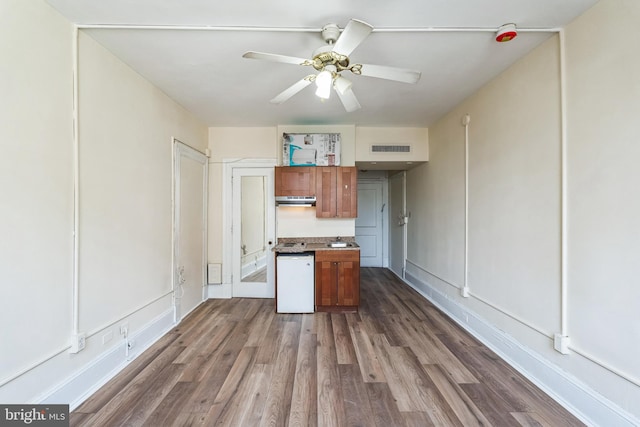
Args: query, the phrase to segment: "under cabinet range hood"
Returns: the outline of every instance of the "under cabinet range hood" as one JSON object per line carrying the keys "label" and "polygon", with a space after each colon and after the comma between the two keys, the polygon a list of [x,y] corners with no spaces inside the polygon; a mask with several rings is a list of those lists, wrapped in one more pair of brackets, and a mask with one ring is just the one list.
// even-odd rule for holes
{"label": "under cabinet range hood", "polygon": [[308,207],[315,206],[316,202],[316,196],[275,196],[276,205],[281,206],[291,206]]}

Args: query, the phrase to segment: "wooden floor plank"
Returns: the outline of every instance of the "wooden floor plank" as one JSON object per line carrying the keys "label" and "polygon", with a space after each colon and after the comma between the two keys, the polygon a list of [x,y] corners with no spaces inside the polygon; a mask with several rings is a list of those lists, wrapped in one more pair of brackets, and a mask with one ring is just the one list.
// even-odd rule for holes
{"label": "wooden floor plank", "polygon": [[402,414],[402,425],[406,427],[426,427],[430,426],[437,427],[442,427],[442,424],[434,424],[429,415],[425,412],[417,412],[407,412]]}
{"label": "wooden floor plank", "polygon": [[296,367],[289,420],[289,426],[317,426],[317,359],[316,355],[317,335],[305,333],[304,332],[312,329],[305,329],[304,326],[307,322],[303,322],[303,332],[301,335],[296,363]]}
{"label": "wooden floor plank", "polygon": [[331,314],[332,327],[334,335],[338,364],[351,364],[356,363],[356,354],[352,342],[348,324],[345,315],[340,313]]}
{"label": "wooden floor plank", "polygon": [[385,382],[385,374],[374,348],[374,343],[362,323],[357,321],[349,324],[350,333],[359,367],[365,382]]}
{"label": "wooden floor plank", "polygon": [[512,409],[505,399],[496,393],[489,387],[485,384],[481,383],[475,384],[460,384],[459,386],[464,392],[474,403],[490,421],[494,426],[511,425],[515,424],[511,413]]}
{"label": "wooden floor plank", "polygon": [[271,384],[274,367],[271,365],[254,365],[254,367],[248,381],[249,390],[246,394],[246,400],[240,400],[243,404],[237,414],[242,416],[237,418],[230,425],[248,426],[259,425],[263,414],[269,389]]}
{"label": "wooden floor plank", "polygon": [[332,325],[330,317],[330,313],[316,313],[317,327],[317,421],[318,426],[325,426],[329,427],[340,426],[345,417],[342,389],[340,385],[339,373]]}
{"label": "wooden floor plank", "polygon": [[244,379],[248,377],[248,373],[254,362],[256,357],[256,347],[243,347],[234,362],[212,405],[207,412],[203,420],[203,425],[214,425],[220,420],[221,425],[228,425],[224,420],[232,419],[242,402],[238,399],[243,395],[239,392]]}
{"label": "wooden floor plank", "polygon": [[357,365],[343,365],[339,365],[339,370],[344,402],[344,407],[346,419],[343,425],[350,426],[371,426],[375,425],[366,387]]}
{"label": "wooden floor plank", "polygon": [[424,365],[425,370],[456,415],[465,427],[476,426],[489,426],[491,423],[459,386],[448,375],[440,365]]}
{"label": "wooden floor plank", "polygon": [[245,345],[260,347],[264,341],[268,336],[264,333],[265,329],[270,327],[276,316],[273,307],[267,304],[262,304],[262,305],[256,314],[252,319],[252,327],[247,341]]}
{"label": "wooden floor plank", "polygon": [[[387,383],[365,383],[366,388],[374,421],[376,427],[385,427],[397,425],[401,425],[405,413],[401,413],[398,407],[397,402]],[[429,420],[429,424],[423,424],[426,426],[432,425]]]}
{"label": "wooden floor plank", "polygon": [[526,427],[552,427],[552,425],[541,416],[535,413],[529,413],[523,412],[519,413],[515,412],[511,414],[518,422],[521,426]]}
{"label": "wooden floor plank", "polygon": [[442,393],[428,376],[420,362],[410,348],[404,347],[394,347],[385,349],[388,353],[389,361],[392,361],[392,367],[400,383],[399,387],[403,389],[408,395],[407,402],[411,402],[409,411],[415,411],[427,413],[435,425],[442,425],[463,427],[463,425],[447,402]]}
{"label": "wooden floor plank", "polygon": [[176,419],[180,411],[180,408],[189,400],[190,400],[198,384],[194,382],[177,382],[152,413],[144,422],[142,425],[146,427],[152,427],[172,425]]}
{"label": "wooden floor plank", "polygon": [[278,372],[278,376],[273,378],[269,390],[262,417],[260,421],[260,425],[276,425],[280,423],[286,424],[290,411],[296,369],[297,353],[299,345],[301,322],[286,322],[283,330],[282,337],[278,351],[278,357],[274,365],[274,371]]}
{"label": "wooden floor plank", "polygon": [[149,426],[219,425],[258,426],[445,426],[581,426],[581,422],[448,318],[435,307],[385,269],[363,268],[361,274],[361,305],[358,313],[275,314],[273,300],[241,298],[206,301],[96,393],[70,414],[70,426],[144,425]]}

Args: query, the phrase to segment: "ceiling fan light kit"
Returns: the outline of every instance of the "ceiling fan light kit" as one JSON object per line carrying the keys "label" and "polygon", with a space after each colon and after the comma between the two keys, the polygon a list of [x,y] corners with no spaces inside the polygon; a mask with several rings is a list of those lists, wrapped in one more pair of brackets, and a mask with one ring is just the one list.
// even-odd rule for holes
{"label": "ceiling fan light kit", "polygon": [[344,95],[346,91],[351,89],[352,83],[352,82],[345,78],[340,75],[339,75],[335,78],[334,83],[334,87],[340,94]]}
{"label": "ceiling fan light kit", "polygon": [[334,79],[333,75],[331,71],[326,69],[319,73],[316,77],[315,82],[317,87],[316,94],[319,97],[323,99],[329,99],[333,80]]}
{"label": "ceiling fan light kit", "polygon": [[318,75],[310,75],[295,83],[276,96],[271,102],[277,104],[283,103],[291,97],[299,92],[315,80],[317,88],[315,94],[322,99],[329,99],[332,88],[336,91],[347,113],[361,108],[352,89],[352,83],[340,75],[341,71],[350,71],[354,74],[407,83],[416,83],[420,78],[421,72],[412,70],[376,65],[352,63],[349,56],[369,35],[373,30],[372,26],[360,20],[351,19],[342,32],[336,24],[327,24],[322,29],[321,34],[327,45],[323,46],[315,51],[311,59],[305,59],[276,54],[247,51],[242,57],[252,59],[258,59],[307,66],[311,66],[318,71]]}

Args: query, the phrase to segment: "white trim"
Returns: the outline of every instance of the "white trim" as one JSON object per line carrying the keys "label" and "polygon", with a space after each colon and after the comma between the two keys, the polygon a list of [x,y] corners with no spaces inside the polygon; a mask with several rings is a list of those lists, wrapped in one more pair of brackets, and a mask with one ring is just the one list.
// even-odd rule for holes
{"label": "white trim", "polygon": [[464,207],[464,281],[462,295],[464,296],[468,296],[468,290],[469,284],[468,284],[469,234],[469,130],[470,116],[467,112],[463,118],[463,125],[465,129],[464,154],[464,166],[465,164],[464,173],[465,184],[464,191],[465,196]]}
{"label": "white trim", "polygon": [[561,314],[560,336],[564,337],[568,337],[568,263],[568,156],[567,118],[566,71],[565,34],[563,29],[558,33],[559,39],[559,56],[561,123]]}
{"label": "white trim", "polygon": [[80,169],[79,150],[79,74],[79,38],[78,27],[74,25],[72,36],[72,68],[73,90],[72,98],[73,100],[72,113],[73,139],[72,143],[73,163],[73,169],[72,173],[73,177],[73,228],[72,232],[73,238],[72,279],[72,328],[71,332],[72,340],[79,332],[79,245],[80,223],[80,184],[79,173]]}
{"label": "white trim", "polygon": [[169,309],[151,321],[132,337],[136,344],[135,349],[135,355],[132,359],[131,352],[128,361],[125,355],[125,343],[116,346],[96,358],[89,364],[56,386],[35,399],[36,402],[44,404],[49,403],[58,403],[62,402],[70,404],[70,410],[73,410],[120,372],[137,357],[173,328],[173,309]]}
{"label": "white trim", "polygon": [[512,337],[489,323],[466,307],[458,303],[432,286],[409,273],[405,273],[406,278],[402,280],[441,310],[464,329],[475,337],[537,386],[587,425],[618,426],[631,427],[640,425],[640,421],[632,415],[599,394],[582,382],[540,355],[525,347]]}
{"label": "white trim", "polygon": [[[163,30],[186,31],[224,31],[255,32],[280,32],[319,33],[324,29],[320,28],[300,27],[266,27],[244,26],[214,26],[192,25],[162,25],[140,24],[76,24],[78,28],[85,29],[95,29],[116,30],[120,29],[129,30]],[[434,32],[486,32],[495,33],[498,27],[383,27],[373,28],[372,32],[400,33],[413,32],[417,33]],[[517,31],[521,33],[554,33],[558,32],[562,29],[557,27],[543,28],[522,28],[518,27]]]}

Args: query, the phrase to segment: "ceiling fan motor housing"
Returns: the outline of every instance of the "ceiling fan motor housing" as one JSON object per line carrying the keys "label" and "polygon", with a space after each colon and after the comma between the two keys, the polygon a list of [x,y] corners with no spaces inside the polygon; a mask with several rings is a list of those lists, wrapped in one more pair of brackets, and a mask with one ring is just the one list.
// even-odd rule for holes
{"label": "ceiling fan motor housing", "polygon": [[340,35],[340,31],[339,27],[335,24],[326,24],[322,29],[322,33],[321,33],[324,40],[329,44],[333,44],[337,40]]}

